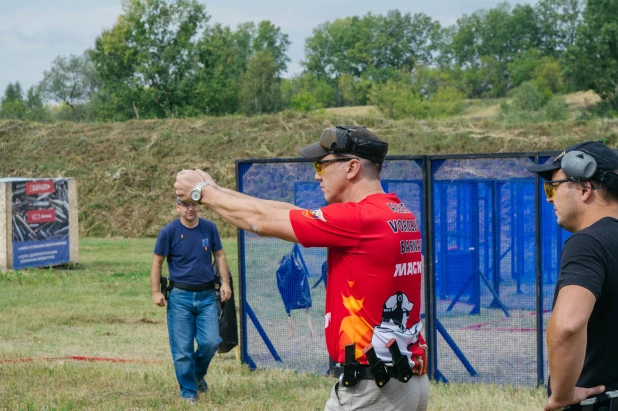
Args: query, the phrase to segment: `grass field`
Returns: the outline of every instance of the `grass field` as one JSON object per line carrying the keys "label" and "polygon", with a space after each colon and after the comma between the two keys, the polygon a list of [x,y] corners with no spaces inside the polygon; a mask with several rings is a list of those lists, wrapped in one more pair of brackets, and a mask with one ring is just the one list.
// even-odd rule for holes
{"label": "grass field", "polygon": [[[169,351],[164,310],[153,305],[150,300],[149,271],[154,239],[83,238],[80,243],[80,264],[74,267],[50,269],[37,269],[0,273],[0,286],[3,291],[0,305],[0,410],[44,410],[193,409],[180,400]],[[216,356],[213,362],[208,377],[210,388],[208,394],[198,399],[197,407],[210,410],[322,410],[334,380],[326,377],[275,369],[251,371],[244,365],[237,363],[234,352]],[[542,408],[544,394],[542,389],[503,387],[487,384],[430,384],[430,410],[533,410]],[[225,240],[224,244],[232,270],[236,271],[236,240]],[[70,357],[92,357],[87,361]]]}

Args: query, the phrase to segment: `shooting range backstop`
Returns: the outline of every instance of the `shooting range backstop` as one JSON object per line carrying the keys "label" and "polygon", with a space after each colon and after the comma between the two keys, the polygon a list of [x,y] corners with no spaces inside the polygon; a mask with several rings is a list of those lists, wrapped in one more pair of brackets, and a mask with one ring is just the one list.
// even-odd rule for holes
{"label": "shooting range backstop", "polygon": [[[545,201],[541,180],[526,170],[526,165],[547,162],[558,152],[480,155],[408,156],[388,156],[381,177],[385,192],[395,192],[420,223],[423,236],[424,271],[423,276],[423,332],[430,351],[429,378],[447,382],[480,382],[517,385],[542,385],[547,377],[546,344],[543,336],[549,318],[562,248],[569,234],[557,226],[553,206]],[[240,230],[238,238],[240,280],[241,358],[252,368],[278,367],[326,375],[330,366],[324,339],[324,307],[326,250],[321,248],[308,249],[277,239],[265,238]],[[236,163],[237,191],[264,199],[289,202],[306,209],[316,209],[326,205],[310,161],[297,159],[240,160]]]}

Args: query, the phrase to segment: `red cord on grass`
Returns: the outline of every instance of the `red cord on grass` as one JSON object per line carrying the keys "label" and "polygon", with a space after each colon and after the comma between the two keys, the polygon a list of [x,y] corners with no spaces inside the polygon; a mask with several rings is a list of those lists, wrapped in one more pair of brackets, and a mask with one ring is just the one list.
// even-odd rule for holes
{"label": "red cord on grass", "polygon": [[66,360],[81,361],[104,362],[134,363],[156,363],[160,361],[152,360],[126,359],[120,358],[93,357],[83,356],[63,356],[61,357],[52,357],[30,358],[2,359],[0,359],[0,363],[17,363],[24,362],[45,361]]}

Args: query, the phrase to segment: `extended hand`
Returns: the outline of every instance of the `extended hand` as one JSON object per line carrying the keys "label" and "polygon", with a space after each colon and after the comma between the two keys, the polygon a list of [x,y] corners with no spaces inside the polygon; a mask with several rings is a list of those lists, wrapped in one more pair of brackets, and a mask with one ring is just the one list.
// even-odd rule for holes
{"label": "extended hand", "polygon": [[166,301],[164,295],[160,292],[156,292],[152,294],[152,300],[154,304],[159,306],[162,307],[166,305]]}
{"label": "extended hand", "polygon": [[221,301],[224,302],[230,299],[232,294],[229,284],[225,283],[224,282],[221,286],[220,292],[221,296]]}
{"label": "extended hand", "polygon": [[182,201],[188,203],[192,203],[192,200],[190,198],[190,194],[191,190],[197,186],[201,182],[205,181],[203,177],[195,171],[189,170],[183,170],[177,174],[176,181],[174,185],[175,191],[178,198]]}
{"label": "extended hand", "polygon": [[202,170],[198,169],[196,169],[195,172],[199,174],[201,177],[203,181],[205,181],[211,185],[211,186],[216,187],[217,185],[214,181],[212,177],[207,173]]}
{"label": "extended hand", "polygon": [[575,387],[571,395],[565,397],[566,399],[557,400],[554,395],[550,396],[545,405],[544,411],[558,410],[568,405],[577,404],[587,398],[591,396],[598,395],[604,392],[605,388],[603,385],[591,388],[587,388]]}

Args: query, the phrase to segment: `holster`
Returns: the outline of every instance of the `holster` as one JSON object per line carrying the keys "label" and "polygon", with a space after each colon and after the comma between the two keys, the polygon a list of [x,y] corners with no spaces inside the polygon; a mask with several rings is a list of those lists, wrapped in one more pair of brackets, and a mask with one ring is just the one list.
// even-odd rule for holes
{"label": "holster", "polygon": [[168,284],[168,280],[167,277],[163,276],[161,276],[160,279],[160,290],[164,297],[167,302],[168,299],[170,288]]}
{"label": "holster", "polygon": [[397,377],[400,382],[407,383],[413,376],[413,371],[408,360],[407,356],[402,355],[399,348],[395,338],[393,338],[385,345],[391,354],[393,361],[393,366],[397,373]]}
{"label": "holster", "polygon": [[576,411],[613,411],[618,409],[618,390],[613,391],[608,391],[593,397],[585,399],[578,404],[567,405],[563,410]]}
{"label": "holster", "polygon": [[385,384],[389,382],[390,378],[388,371],[383,361],[378,358],[374,348],[373,348],[372,344],[368,344],[363,350],[364,355],[365,354],[369,364],[369,368],[373,377],[374,381],[379,388],[385,387]]}

